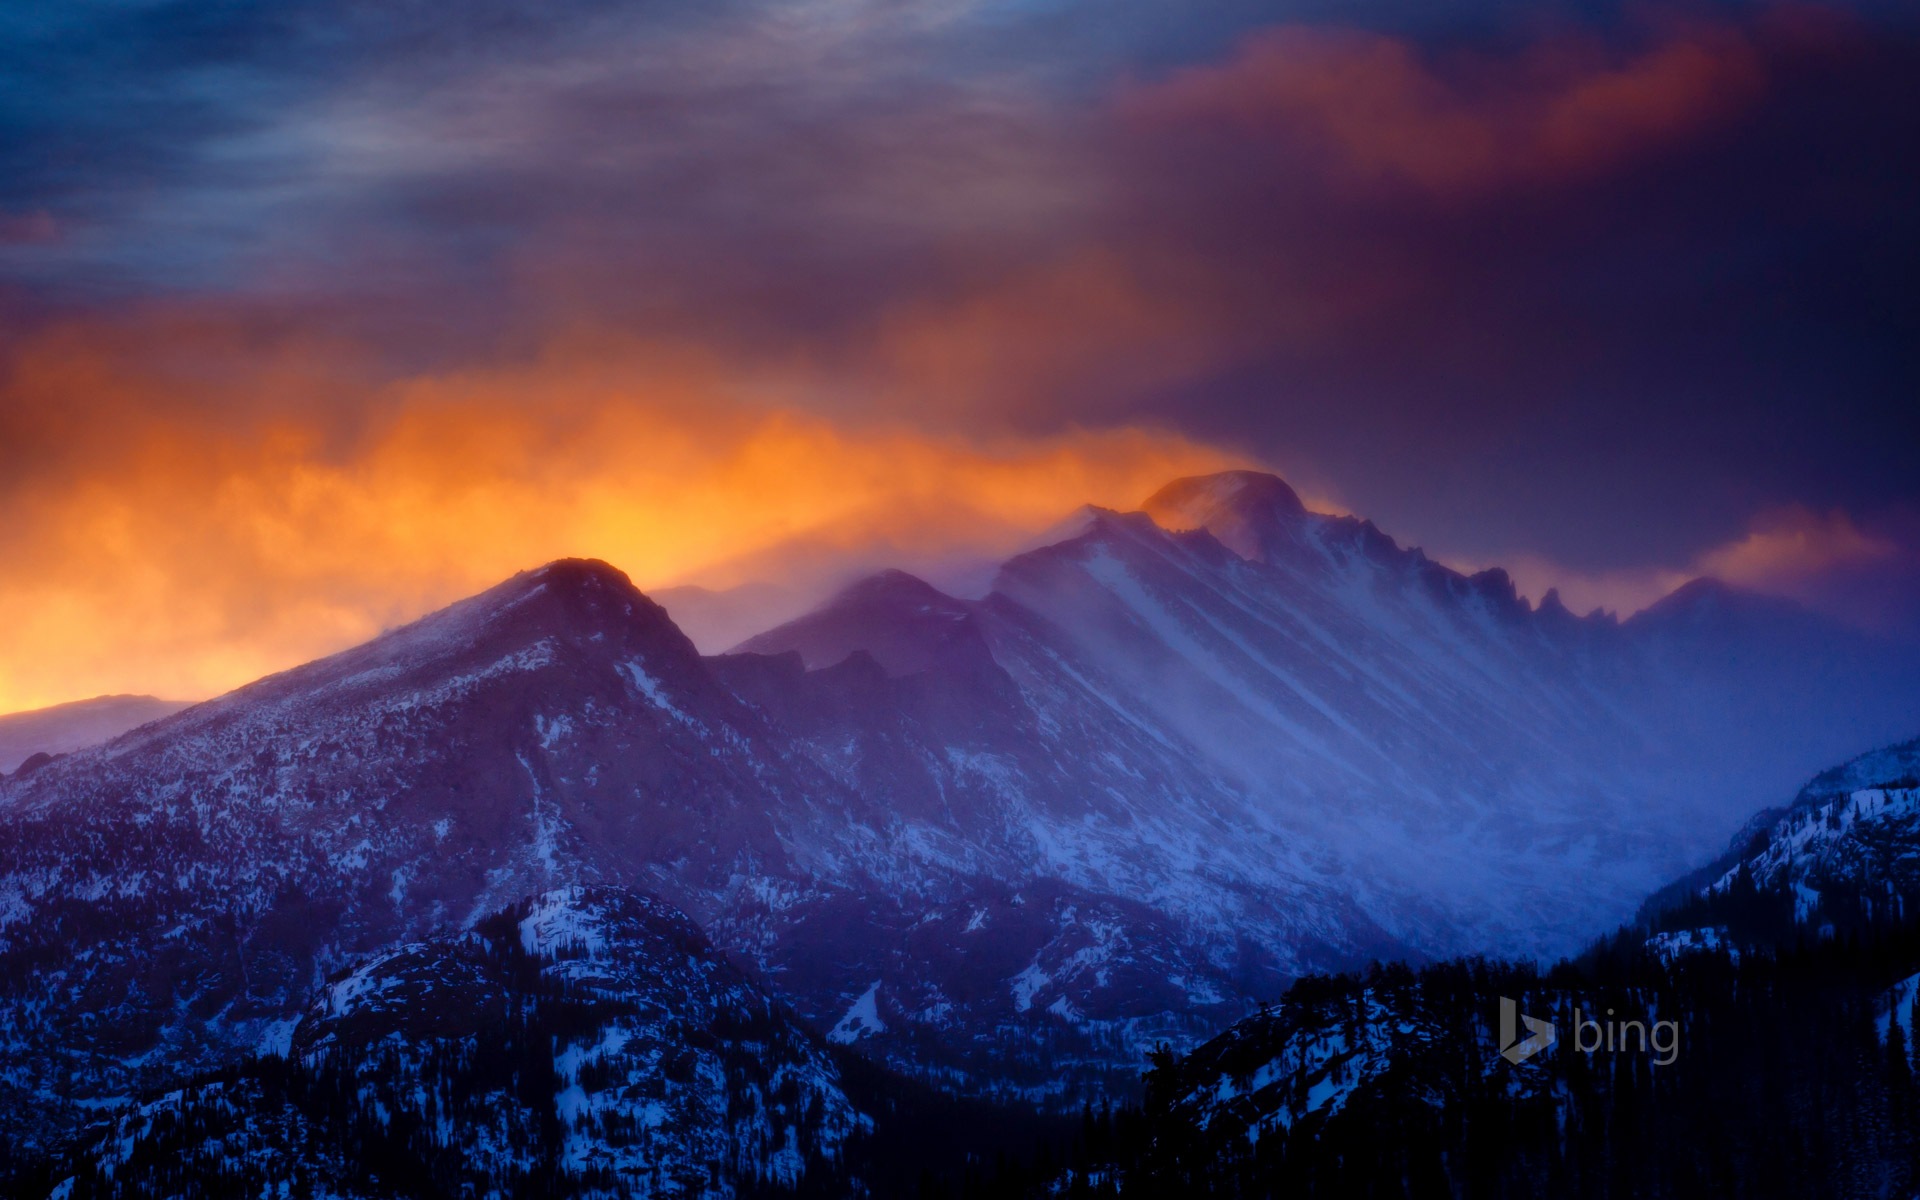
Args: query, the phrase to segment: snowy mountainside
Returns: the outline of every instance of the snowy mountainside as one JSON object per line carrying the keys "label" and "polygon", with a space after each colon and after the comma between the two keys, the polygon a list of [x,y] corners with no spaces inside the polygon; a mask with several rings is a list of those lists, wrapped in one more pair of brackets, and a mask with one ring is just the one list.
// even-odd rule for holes
{"label": "snowy mountainside", "polygon": [[[602,562],[556,562],[345,653],[284,673],[0,784],[0,1119],[27,1144],[60,1138],[101,1102],[275,1046],[313,988],[340,967],[473,923],[515,898],[574,883],[639,886],[683,910],[815,1028],[893,1067],[950,1090],[1063,1104],[1131,1086],[1146,1048],[1201,1041],[1308,971],[1464,951],[1565,949],[1612,921],[1723,818],[1727,792],[1692,786],[1731,762],[1738,781],[1781,772],[1857,725],[1903,721],[1915,697],[1902,660],[1823,628],[1807,635],[1825,675],[1797,675],[1799,615],[1710,590],[1679,600],[1647,626],[1527,606],[1498,572],[1466,577],[1402,548],[1366,522],[1307,513],[1278,479],[1240,474],[1175,484],[1142,515],[1089,510],[1057,542],[1011,559],[984,600],[957,600],[899,572],[879,575],[733,654],[704,659],[658,606]],[[1700,704],[1771,664],[1806,719],[1760,723],[1736,739],[1670,732],[1642,699],[1680,677]],[[1748,635],[1767,639],[1731,676],[1715,663]]]}
{"label": "snowy mountainside", "polygon": [[[1041,633],[1042,652],[1022,656],[1023,678],[1042,679],[1055,658],[1107,680],[1099,694],[1138,722],[1186,745],[1237,800],[1229,825],[1322,855],[1351,881],[1357,903],[1380,927],[1429,952],[1479,945],[1565,945],[1600,911],[1644,893],[1665,829],[1632,824],[1634,793],[1593,767],[1637,733],[1578,664],[1585,648],[1544,637],[1501,580],[1463,580],[1415,558],[1376,559],[1389,545],[1362,528],[1303,526],[1288,558],[1242,559],[1205,532],[1171,533],[1143,518],[1109,514],[1080,540],[1018,558],[1006,566],[997,589]],[[1559,872],[1568,860],[1597,866],[1588,895],[1566,897]],[[1013,654],[1034,639],[1008,637],[998,644]]]}
{"label": "snowy mountainside", "polygon": [[362,647],[266,680],[0,786],[0,1086],[40,1099],[3,1106],[15,1123],[71,1124],[77,1101],[128,1093],[183,1071],[213,1068],[273,1037],[319,979],[347,961],[472,920],[510,900],[567,881],[636,880],[712,900],[742,861],[783,864],[789,846],[773,833],[768,779],[814,803],[837,795],[805,772],[784,770],[762,725],[708,675],[691,646],[624,578],[602,565],[560,562]]}
{"label": "snowy mountainside", "polygon": [[1788,806],[1761,811],[1736,837],[1724,855],[1653,898],[1643,915],[1667,941],[1685,933],[1712,945],[1764,944],[1785,937],[1795,927],[1811,927],[1824,933],[1899,925],[1920,908],[1920,740],[1910,740],[1862,755],[1815,776]]}
{"label": "snowy mountainside", "polygon": [[640,884],[687,911],[823,1031],[867,997],[861,1049],[948,1088],[1066,1101],[1080,1088],[1125,1088],[1146,1044],[1205,1036],[1316,953],[1349,957],[1386,944],[1312,882],[1210,898],[1210,884],[1182,873],[1224,835],[1216,815],[1180,800],[1204,794],[1173,752],[1110,722],[1042,738],[981,645],[956,655],[949,674],[896,679],[869,665],[807,673],[796,658],[701,659],[654,605],[605,564],[562,561],[366,645],[277,676],[0,787],[0,1113],[23,1146],[56,1142],[99,1101],[140,1092],[275,1043],[314,985],[340,966],[473,920],[515,897],[573,881]]}
{"label": "snowy mountainside", "polygon": [[[1252,472],[1231,472],[1169,484],[1134,515],[1087,509],[1064,540],[1010,559],[985,600],[960,601],[895,572],[858,584],[821,610],[744,643],[743,651],[794,654],[817,673],[854,669],[858,660],[971,711],[1018,711],[1044,753],[1015,778],[1030,797],[1048,759],[1072,766],[1063,791],[1122,829],[1137,821],[1173,872],[1137,871],[1125,890],[1217,913],[1224,898],[1294,893],[1289,939],[1434,954],[1485,948],[1562,952],[1629,912],[1648,891],[1703,855],[1760,799],[1820,764],[1920,718],[1920,663],[1792,607],[1706,585],[1623,625],[1606,616],[1573,617],[1553,596],[1533,609],[1499,570],[1467,577],[1400,546],[1368,522],[1308,512],[1284,481]],[[1793,712],[1759,713],[1751,694],[1791,696]],[[1140,851],[1102,856],[1108,876],[1141,859]],[[1716,722],[1710,714],[1728,706],[1755,713],[1749,722]],[[1097,773],[1116,760],[1128,770],[1103,779]],[[821,760],[844,743],[819,738]],[[1086,831],[1074,831],[1070,846],[1095,844]]]}
{"label": "snowy mountainside", "polygon": [[1722,893],[1743,877],[1758,889],[1791,890],[1797,898],[1797,915],[1804,920],[1818,908],[1825,893],[1843,893],[1869,906],[1878,901],[1897,906],[1920,890],[1920,786],[1857,789],[1794,807],[1768,830],[1765,843],[1710,885],[1708,890]]}
{"label": "snowy mountainside", "polygon": [[872,1122],[852,1106],[824,1044],[720,956],[689,920],[654,899],[620,889],[568,887],[515,904],[461,932],[406,945],[345,970],[321,986],[291,1037],[286,1053],[115,1111],[79,1157],[63,1196],[279,1194],[395,1195],[428,1187],[435,1195],[731,1198],[743,1189],[793,1189],[814,1169],[830,1168]]}
{"label": "snowy mountainside", "polygon": [[798,655],[736,655],[714,660],[715,672],[790,737],[795,751],[885,815],[868,827],[870,886],[834,897],[770,899],[785,927],[777,936],[723,915],[711,928],[724,943],[745,946],[821,1028],[848,1028],[866,1051],[908,1068],[930,1040],[948,1045],[938,1077],[965,1090],[1015,1090],[1034,1099],[1066,1099],[1082,1073],[1108,1074],[1123,1087],[1141,1051],[1163,1037],[1185,1042],[1239,1015],[1248,991],[1275,988],[1305,961],[1391,951],[1391,943],[1288,846],[1255,844],[1235,852],[1255,886],[1232,888],[1204,872],[1227,855],[1226,793],[1140,731],[1090,708],[1070,723],[1044,724],[966,621],[923,651],[938,661],[921,672],[894,678],[865,651],[810,673]]}

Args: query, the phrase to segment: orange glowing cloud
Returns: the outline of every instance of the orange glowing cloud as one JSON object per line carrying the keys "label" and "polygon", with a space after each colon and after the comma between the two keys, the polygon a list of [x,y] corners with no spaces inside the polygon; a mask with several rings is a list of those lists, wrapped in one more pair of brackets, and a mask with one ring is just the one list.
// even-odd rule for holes
{"label": "orange glowing cloud", "polygon": [[1901,547],[1892,540],[1863,531],[1845,512],[1818,513],[1795,505],[1761,514],[1745,536],[1702,555],[1698,564],[1703,573],[1757,589],[1791,591],[1796,583],[1814,576],[1883,562],[1901,555]]}
{"label": "orange glowing cloud", "polygon": [[[1002,550],[1088,501],[1127,508],[1167,478],[1236,461],[1217,450],[1146,430],[987,439],[917,433],[899,425],[832,423],[786,402],[783,379],[728,366],[698,351],[661,346],[557,347],[536,362],[372,383],[359,379],[344,347],[246,345],[245,336],[174,325],[145,333],[68,329],[41,339],[19,356],[1,395],[0,482],[0,712],[114,691],[201,697],[344,646],[558,555],[590,555],[614,561],[646,588],[686,581],[725,583],[729,564],[799,538],[847,548],[880,540],[985,554]],[[168,370],[167,340],[185,344],[183,370]]]}
{"label": "orange glowing cloud", "polygon": [[1217,364],[1235,337],[1234,326],[1206,300],[1204,287],[1183,288],[1145,278],[1145,265],[1096,248],[1008,275],[969,293],[905,307],[886,316],[871,347],[860,353],[879,370],[883,388],[922,408],[942,412],[1005,413],[1078,401],[1077,408],[1108,406],[1190,378]]}
{"label": "orange glowing cloud", "polygon": [[1356,31],[1285,27],[1254,34],[1225,62],[1181,70],[1160,81],[1137,85],[1123,97],[1122,112],[1144,127],[1224,126],[1252,136],[1294,139],[1322,156],[1335,178],[1353,187],[1406,183],[1438,196],[1465,196],[1516,183],[1569,180],[1600,174],[1644,152],[1685,138],[1745,108],[1765,87],[1763,59],[1752,34],[1724,25],[1700,25],[1677,31],[1635,53],[1620,55],[1581,38],[1548,39],[1511,58],[1440,61],[1404,39]]}
{"label": "orange glowing cloud", "polygon": [[1711,577],[1747,589],[1794,598],[1872,624],[1872,616],[1824,595],[1832,581],[1846,579],[1858,572],[1903,565],[1914,552],[1898,540],[1862,529],[1850,516],[1838,510],[1822,514],[1800,506],[1788,506],[1757,513],[1744,535],[1696,554],[1684,567],[1650,566],[1603,572],[1580,572],[1535,556],[1519,554],[1503,562],[1523,594],[1539,598],[1550,588],[1557,588],[1568,607],[1579,613],[1599,606],[1625,615],[1643,609],[1694,578]]}

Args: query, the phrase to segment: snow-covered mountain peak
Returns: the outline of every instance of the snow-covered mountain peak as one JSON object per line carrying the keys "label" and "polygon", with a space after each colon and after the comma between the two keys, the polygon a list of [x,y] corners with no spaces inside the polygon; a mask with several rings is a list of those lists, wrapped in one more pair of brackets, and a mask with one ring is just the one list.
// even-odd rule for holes
{"label": "snow-covered mountain peak", "polygon": [[342,652],[278,673],[140,728],[104,746],[53,761],[51,773],[85,776],[96,759],[123,760],[157,748],[203,755],[205,738],[280,744],[291,731],[347,722],[362,726],[405,714],[415,717],[472,699],[479,690],[514,689],[536,674],[569,696],[578,696],[575,682],[584,674],[637,688],[653,703],[702,679],[699,652],[662,609],[636,588],[622,571],[597,560],[563,559],[517,574],[500,584]]}
{"label": "snow-covered mountain peak", "polygon": [[865,604],[909,605],[918,606],[937,613],[964,615],[965,609],[961,602],[939,590],[919,577],[898,569],[888,569],[855,581],[835,596],[828,604],[828,608],[841,608]]}
{"label": "snow-covered mountain peak", "polygon": [[639,633],[678,656],[697,657],[697,651],[664,610],[633,585],[627,574],[600,560],[562,559],[519,574],[487,591],[394,633],[420,636],[486,630],[535,630],[543,634],[592,638],[598,635]]}
{"label": "snow-covered mountain peak", "polygon": [[900,677],[919,673],[957,653],[984,652],[968,604],[903,571],[888,570],[855,582],[818,610],[742,643],[736,652],[774,654],[797,651],[809,669],[838,665],[857,651],[867,652],[889,676]]}
{"label": "snow-covered mountain peak", "polygon": [[1792,599],[1747,589],[1716,578],[1704,576],[1691,580],[1632,617],[1629,622],[1644,628],[1690,629],[1708,627],[1729,630],[1738,628],[1755,629],[1765,623],[1802,622],[1809,617],[1810,611]]}
{"label": "snow-covered mountain peak", "polygon": [[1308,512],[1295,491],[1279,477],[1256,471],[1236,470],[1177,479],[1161,488],[1144,502],[1141,509],[1167,530],[1205,529],[1244,559],[1264,559],[1276,538],[1288,537]]}
{"label": "snow-covered mountain peak", "polygon": [[[596,560],[564,559],[513,576],[498,585],[347,650],[271,676],[138,729],[104,746],[55,761],[49,774],[84,779],[107,760],[143,771],[154,769],[151,753],[193,772],[206,771],[218,752],[263,753],[270,747],[282,769],[320,753],[338,756],[346,741],[365,737],[391,740],[398,725],[439,725],[449,714],[481,705],[493,720],[537,726],[529,736],[545,744],[566,711],[598,690],[628,696],[676,721],[675,707],[690,689],[717,694],[705,678],[698,651],[661,608],[637,589],[623,572]],[[498,694],[500,703],[479,700]]]}
{"label": "snow-covered mountain peak", "polygon": [[1198,476],[1182,477],[1163,486],[1142,504],[1142,512],[1180,522],[1171,528],[1199,527],[1224,515],[1255,517],[1273,515],[1297,515],[1307,511],[1297,493],[1283,479],[1269,473],[1248,470],[1233,470]]}

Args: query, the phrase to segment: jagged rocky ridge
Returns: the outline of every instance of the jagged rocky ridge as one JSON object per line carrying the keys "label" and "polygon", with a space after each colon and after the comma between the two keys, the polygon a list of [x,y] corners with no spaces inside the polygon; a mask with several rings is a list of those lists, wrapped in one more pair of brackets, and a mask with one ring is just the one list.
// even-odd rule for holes
{"label": "jagged rocky ridge", "polygon": [[[1144,1047],[1205,1037],[1311,968],[1472,948],[1562,947],[1630,909],[1657,869],[1733,821],[1727,797],[1913,709],[1917,675],[1899,654],[1767,601],[1705,586],[1624,624],[1524,605],[1498,573],[1466,578],[1399,547],[1366,522],[1307,513],[1277,479],[1239,475],[1176,485],[1144,515],[1090,511],[1071,537],[1008,562],[992,595],[966,602],[887,574],[733,655],[702,659],[659,608],[604,563],[558,562],[342,655],[271,678],[0,786],[0,1083],[16,1137],[58,1139],[96,1103],[227,1063],[272,1041],[332,971],[569,881],[641,887],[682,908],[819,1030],[945,1088],[1070,1103],[1087,1088],[1129,1087]],[[1717,694],[1738,717],[1725,728],[1705,719]]]}

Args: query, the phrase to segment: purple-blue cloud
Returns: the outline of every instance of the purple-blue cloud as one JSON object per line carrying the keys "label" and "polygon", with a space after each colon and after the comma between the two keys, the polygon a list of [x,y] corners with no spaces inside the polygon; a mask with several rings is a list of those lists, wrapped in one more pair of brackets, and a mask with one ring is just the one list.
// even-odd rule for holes
{"label": "purple-blue cloud", "polygon": [[[299,428],[331,466],[397,417],[414,378],[524,379],[583,345],[608,382],[643,389],[661,346],[713,365],[703,396],[743,418],[780,410],[845,430],[910,427],[931,438],[1043,440],[1079,429],[1159,428],[1275,468],[1451,560],[1517,563],[1614,593],[1702,568],[1788,511],[1840,522],[1887,552],[1785,567],[1752,581],[1886,627],[1914,628],[1919,390],[1920,32],[1899,11],[1696,5],[1305,8],[874,3],[416,6],[301,0],[292,3],[17,6],[0,15],[0,349],[17,378],[0,392],[0,517],[30,520],[19,499],[102,487],[132,455],[124,397],[72,388],[51,423],[16,374],[66,344],[114,346],[114,373],[155,354],[139,426],[216,431],[240,445],[266,428]],[[288,362],[326,364],[300,387],[232,385],[286,374]],[[527,386],[524,418],[546,421],[539,386]],[[216,330],[169,342],[153,328]]]}

